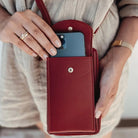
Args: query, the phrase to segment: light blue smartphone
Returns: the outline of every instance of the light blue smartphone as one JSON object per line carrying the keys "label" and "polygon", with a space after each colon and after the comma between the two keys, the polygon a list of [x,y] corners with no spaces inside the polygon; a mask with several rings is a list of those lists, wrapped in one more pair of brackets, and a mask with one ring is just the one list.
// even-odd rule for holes
{"label": "light blue smartphone", "polygon": [[79,32],[70,32],[68,33],[56,33],[60,40],[61,40],[62,46],[59,48],[57,48],[57,54],[54,56],[50,56],[53,57],[66,57],[81,56],[86,56],[85,51],[85,44],[84,37],[83,33]]}

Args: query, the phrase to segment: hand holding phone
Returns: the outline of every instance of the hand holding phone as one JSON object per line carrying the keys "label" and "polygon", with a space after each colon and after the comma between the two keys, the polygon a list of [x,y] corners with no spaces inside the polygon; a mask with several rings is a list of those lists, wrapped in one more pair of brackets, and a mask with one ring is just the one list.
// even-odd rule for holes
{"label": "hand holding phone", "polygon": [[53,57],[66,57],[81,56],[86,56],[85,53],[85,44],[84,37],[83,33],[79,32],[71,32],[69,33],[57,33],[57,35],[61,41],[62,45],[61,47],[57,49],[57,54],[54,56],[50,56]]}

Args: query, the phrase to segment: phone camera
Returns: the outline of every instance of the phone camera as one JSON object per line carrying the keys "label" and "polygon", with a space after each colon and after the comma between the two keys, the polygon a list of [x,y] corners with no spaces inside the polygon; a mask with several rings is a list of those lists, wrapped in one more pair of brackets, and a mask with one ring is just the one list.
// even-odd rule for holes
{"label": "phone camera", "polygon": [[59,49],[63,49],[64,47],[63,46],[65,43],[65,39],[64,35],[58,35],[58,36],[60,40],[62,45],[61,46]]}

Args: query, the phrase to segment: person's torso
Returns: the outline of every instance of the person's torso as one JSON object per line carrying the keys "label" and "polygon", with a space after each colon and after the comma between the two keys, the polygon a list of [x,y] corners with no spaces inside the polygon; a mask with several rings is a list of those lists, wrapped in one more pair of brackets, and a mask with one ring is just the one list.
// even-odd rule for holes
{"label": "person's torso", "polygon": [[[100,21],[101,23],[103,19],[114,0],[74,0],[43,0],[48,10],[53,23],[66,19],[75,19],[83,21],[95,28],[92,29],[96,29],[99,24],[100,26]],[[0,0],[0,4],[1,4],[12,14],[17,11],[23,11],[27,9],[30,9],[39,14],[37,6],[35,0]]]}

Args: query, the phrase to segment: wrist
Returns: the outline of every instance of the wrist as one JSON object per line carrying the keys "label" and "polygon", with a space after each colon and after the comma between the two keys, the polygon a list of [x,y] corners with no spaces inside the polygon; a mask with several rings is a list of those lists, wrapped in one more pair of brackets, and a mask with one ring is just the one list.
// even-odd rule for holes
{"label": "wrist", "polygon": [[112,47],[109,51],[107,55],[108,55],[108,59],[110,57],[115,63],[119,63],[119,65],[124,65],[128,59],[131,55],[131,53],[130,49],[126,48],[127,47],[123,47],[119,46],[121,47]]}

